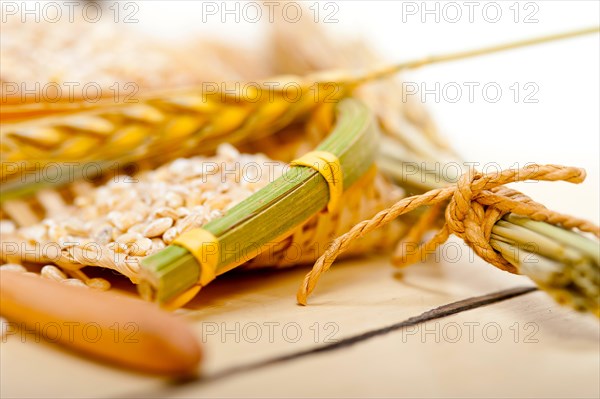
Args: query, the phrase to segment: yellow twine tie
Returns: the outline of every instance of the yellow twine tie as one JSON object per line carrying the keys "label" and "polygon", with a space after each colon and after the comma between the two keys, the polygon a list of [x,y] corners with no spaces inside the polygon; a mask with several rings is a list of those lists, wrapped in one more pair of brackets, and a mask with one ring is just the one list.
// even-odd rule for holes
{"label": "yellow twine tie", "polygon": [[172,244],[182,247],[189,251],[194,257],[200,266],[200,274],[197,284],[162,306],[168,309],[177,309],[189,302],[200,290],[204,286],[216,278],[216,269],[219,259],[219,246],[218,239],[210,232],[201,228],[196,228],[182,234],[174,240]]}
{"label": "yellow twine tie", "polygon": [[332,153],[324,151],[312,151],[295,160],[290,163],[291,166],[305,166],[313,169],[320,173],[327,182],[329,189],[329,200],[327,206],[327,211],[332,212],[338,208],[341,196],[343,192],[343,175],[341,165],[339,159]]}

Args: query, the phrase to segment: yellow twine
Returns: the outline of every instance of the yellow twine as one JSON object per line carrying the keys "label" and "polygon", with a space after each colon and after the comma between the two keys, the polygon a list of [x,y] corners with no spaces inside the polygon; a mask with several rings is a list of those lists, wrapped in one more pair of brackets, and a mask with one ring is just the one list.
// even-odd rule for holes
{"label": "yellow twine", "polygon": [[182,247],[189,251],[194,257],[198,263],[200,272],[197,284],[192,287],[163,305],[164,308],[171,309],[176,309],[181,307],[195,297],[202,287],[206,285],[216,278],[216,269],[219,259],[219,246],[218,239],[210,232],[201,228],[196,228],[182,234],[174,240],[172,244]]}
{"label": "yellow twine", "polygon": [[324,151],[312,151],[295,160],[290,163],[291,166],[304,166],[312,168],[321,174],[328,184],[329,190],[329,200],[327,206],[327,210],[330,212],[335,211],[338,207],[343,191],[343,175],[339,159],[334,154]]}
{"label": "yellow twine", "polygon": [[180,246],[188,250],[196,259],[200,267],[200,274],[198,284],[204,286],[216,278],[216,269],[219,258],[219,246],[218,239],[210,232],[201,228],[196,228],[182,234],[174,240],[172,244]]}

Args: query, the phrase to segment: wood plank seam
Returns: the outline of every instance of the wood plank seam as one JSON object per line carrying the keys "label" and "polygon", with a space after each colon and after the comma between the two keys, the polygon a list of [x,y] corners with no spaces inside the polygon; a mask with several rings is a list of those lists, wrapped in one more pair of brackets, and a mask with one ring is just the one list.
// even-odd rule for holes
{"label": "wood plank seam", "polygon": [[196,378],[178,381],[162,390],[155,390],[150,392],[135,393],[127,396],[137,398],[160,397],[173,392],[179,388],[211,383],[246,372],[248,372],[312,355],[323,353],[349,347],[355,344],[408,327],[443,318],[459,313],[507,300],[536,291],[537,287],[529,286],[520,286],[462,300],[443,305],[394,324],[348,337],[336,342],[259,361],[243,365],[234,366],[213,374]]}

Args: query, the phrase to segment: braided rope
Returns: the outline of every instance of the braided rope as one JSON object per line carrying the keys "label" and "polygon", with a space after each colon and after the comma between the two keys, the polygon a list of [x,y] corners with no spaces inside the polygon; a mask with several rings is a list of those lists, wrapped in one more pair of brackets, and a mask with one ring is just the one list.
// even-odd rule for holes
{"label": "braided rope", "polygon": [[[353,241],[389,223],[400,216],[422,206],[433,206],[424,217],[431,221],[444,203],[449,201],[445,211],[445,222],[443,226],[432,239],[409,254],[405,254],[405,246],[400,245],[394,257],[394,263],[399,266],[413,263],[445,242],[452,233],[458,236],[482,258],[500,269],[515,273],[519,273],[517,269],[492,248],[489,242],[492,228],[501,217],[510,212],[536,220],[600,236],[600,228],[587,221],[552,211],[519,192],[502,186],[509,183],[530,180],[553,181],[563,181],[577,184],[584,181],[586,174],[583,169],[556,165],[538,165],[532,164],[520,169],[509,169],[498,172],[483,174],[472,169],[463,175],[455,186],[433,190],[423,194],[402,199],[389,208],[378,213],[371,219],[360,222],[345,234],[337,238],[317,261],[305,278],[297,293],[298,304],[306,305],[308,297],[315,288],[321,275],[329,269],[337,257],[348,248]],[[413,231],[408,234],[410,242],[419,242],[426,230],[424,223],[417,223]]]}

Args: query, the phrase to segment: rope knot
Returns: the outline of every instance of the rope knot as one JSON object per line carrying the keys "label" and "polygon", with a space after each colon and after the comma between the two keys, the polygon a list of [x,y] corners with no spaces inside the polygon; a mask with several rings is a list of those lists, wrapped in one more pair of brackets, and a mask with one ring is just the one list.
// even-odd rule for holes
{"label": "rope knot", "polygon": [[[512,213],[570,229],[574,228],[600,236],[600,229],[587,221],[551,211],[518,191],[504,186],[509,183],[528,180],[561,181],[580,184],[585,178],[585,171],[579,168],[553,165],[530,164],[520,169],[508,169],[485,174],[471,169],[460,178],[455,186],[432,190],[423,194],[402,199],[391,207],[378,213],[371,219],[358,223],[348,232],[337,238],[317,261],[311,271],[307,275],[297,294],[299,304],[306,304],[307,297],[314,289],[321,274],[329,269],[335,258],[355,240],[404,214],[423,206],[429,207],[399,245],[393,259],[393,263],[398,266],[403,266],[424,260],[425,256],[433,252],[453,234],[463,239],[468,246],[480,257],[499,268],[517,274],[519,269],[493,249],[490,243],[492,229],[498,220],[508,213]],[[445,218],[443,226],[429,241],[422,243],[424,235],[434,226],[438,225],[439,217],[445,206]]]}
{"label": "rope knot", "polygon": [[[519,273],[518,268],[503,257],[491,246],[490,241],[493,226],[505,215],[510,212],[536,220],[540,220],[555,224],[569,224],[580,220],[550,211],[546,208],[520,192],[509,188],[503,185],[510,183],[529,180],[564,181],[580,184],[586,177],[583,169],[553,165],[544,165],[530,164],[520,169],[511,169],[485,174],[472,169],[463,174],[452,191],[445,213],[445,222],[443,227],[431,240],[424,244],[420,244],[426,229],[420,228],[417,234],[410,234],[400,243],[392,262],[397,266],[404,266],[423,260],[453,234],[462,239],[479,257],[501,269],[513,273]],[[430,212],[438,212],[432,208]],[[408,252],[412,248],[412,253]]]}
{"label": "rope knot", "polygon": [[446,221],[451,231],[461,234],[465,232],[464,222],[471,210],[473,197],[478,191],[473,192],[473,188],[474,182],[482,176],[474,170],[470,170],[470,171],[462,175],[458,181],[456,187],[456,189],[448,206],[446,209]]}

